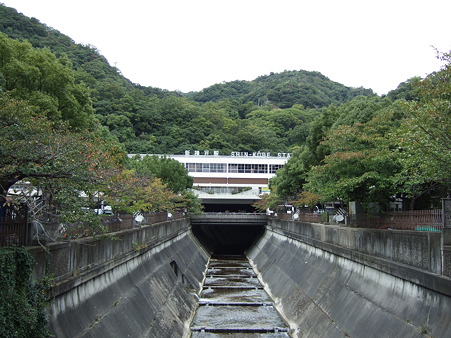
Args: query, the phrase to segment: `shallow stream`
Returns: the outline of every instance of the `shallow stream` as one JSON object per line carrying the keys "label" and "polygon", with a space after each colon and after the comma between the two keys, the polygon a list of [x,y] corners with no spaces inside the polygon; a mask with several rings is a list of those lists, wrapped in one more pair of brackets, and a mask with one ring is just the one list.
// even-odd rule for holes
{"label": "shallow stream", "polygon": [[212,257],[209,263],[203,288],[199,296],[199,306],[191,325],[192,338],[207,337],[225,337],[229,338],[238,337],[242,338],[259,337],[269,337],[273,338],[288,337],[288,326],[283,320],[275,308],[272,300],[264,289],[246,258],[242,256],[229,256],[225,257]]}

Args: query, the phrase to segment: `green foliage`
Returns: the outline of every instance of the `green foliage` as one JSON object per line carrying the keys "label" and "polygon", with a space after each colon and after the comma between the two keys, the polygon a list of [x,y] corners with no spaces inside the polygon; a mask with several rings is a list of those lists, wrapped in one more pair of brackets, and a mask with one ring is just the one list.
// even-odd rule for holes
{"label": "green foliage", "polygon": [[173,159],[165,157],[159,157],[155,155],[153,156],[143,156],[145,157],[136,156],[129,160],[129,166],[135,170],[138,176],[151,178],[156,177],[160,179],[169,189],[176,193],[180,193],[193,186],[193,178],[189,176],[187,171],[183,164]]}
{"label": "green foliage", "polygon": [[30,104],[38,107],[49,118],[54,121],[62,119],[66,121],[72,129],[92,129],[96,123],[88,90],[83,86],[75,83],[74,75],[67,59],[63,58],[58,59],[47,49],[38,50],[33,48],[29,43],[21,42],[7,38],[4,34],[0,33],[0,72],[4,80],[2,89],[15,98],[28,100]]}
{"label": "green foliage", "polygon": [[412,204],[418,198],[425,194],[437,194],[444,197],[451,188],[451,148],[450,144],[451,136],[451,110],[450,106],[451,98],[451,53],[445,53],[438,56],[445,64],[440,71],[434,72],[422,81],[416,84],[415,89],[418,94],[419,100],[404,103],[405,118],[400,128],[394,136],[398,142],[401,150],[400,157],[403,168],[397,177],[397,181],[402,187],[404,192],[412,198]]}
{"label": "green foliage", "polygon": [[419,94],[417,89],[417,85],[423,80],[419,77],[414,77],[404,82],[400,83],[397,88],[391,91],[387,95],[392,101],[402,99],[408,101],[419,101]]}
{"label": "green foliage", "polygon": [[0,136],[2,147],[0,147],[0,186],[2,195],[13,183],[26,178],[31,179],[70,179],[86,185],[91,181],[97,171],[110,163],[114,163],[121,155],[120,146],[109,142],[93,133],[77,133],[68,131],[63,123],[56,124],[50,121],[44,116],[35,113],[25,102],[16,100],[3,96],[0,100],[0,128],[2,132]]}
{"label": "green foliage", "polygon": [[[15,97],[26,98],[55,118],[74,119],[73,126],[81,129],[81,122],[88,122],[94,108],[96,119],[125,145],[129,153],[151,153],[158,154],[181,153],[186,150],[217,150],[224,154],[234,151],[253,151],[288,152],[291,147],[305,143],[313,114],[309,108],[326,106],[332,103],[341,104],[360,94],[375,95],[369,90],[348,88],[332,81],[317,72],[289,71],[260,77],[252,81],[236,81],[215,85],[198,93],[182,94],[133,84],[122,76],[117,68],[111,66],[94,46],[76,44],[68,37],[34,19],[29,19],[10,8],[0,5],[0,30],[16,40],[26,40],[30,43],[9,42],[27,48],[32,58],[12,64],[11,74],[0,71],[0,82],[7,91],[12,74],[20,81],[15,85],[20,87]],[[35,79],[45,80],[52,89],[50,94],[43,90],[34,90]],[[265,116],[253,112],[261,109],[262,105],[269,114]],[[53,88],[65,89],[55,94]],[[33,51],[30,45],[41,49]],[[75,70],[71,73],[67,69],[71,67]],[[86,95],[88,87],[91,95]],[[47,60],[46,64],[38,60]]]}
{"label": "green foliage", "polygon": [[105,174],[103,192],[103,199],[116,210],[120,210],[132,214],[136,213],[149,212],[174,211],[180,206],[181,198],[170,190],[159,178],[153,177],[145,177],[136,175],[135,170],[115,170]]}
{"label": "green foliage", "polygon": [[360,88],[356,89],[347,87],[332,81],[319,72],[297,71],[285,71],[277,74],[273,73],[269,75],[261,76],[252,81],[234,81],[220,84],[216,84],[196,93],[189,93],[187,96],[199,102],[212,102],[228,99],[233,99],[244,103],[251,102],[259,106],[268,105],[273,105],[279,108],[289,108],[296,104],[300,104],[307,108],[316,108],[323,107],[333,104],[338,104],[343,103],[359,95],[375,95],[371,90]]}
{"label": "green foliage", "polygon": [[[153,181],[155,178],[161,181],[162,184],[171,191],[179,196],[171,195],[166,193],[167,199],[173,201],[166,204],[166,209],[159,207],[162,210],[172,210],[186,208],[192,213],[201,213],[203,208],[197,196],[188,190],[193,185],[193,178],[189,176],[187,171],[183,164],[173,159],[165,157],[159,157],[155,156],[143,156],[145,157],[136,156],[130,159],[128,165],[134,173],[132,177],[138,181],[134,185],[135,189],[139,189],[143,188],[145,184],[139,182]],[[155,198],[155,196],[148,195],[148,198]],[[149,209],[148,211],[158,211],[155,209]],[[141,211],[146,211],[141,207]],[[159,205],[163,205],[162,201]]]}
{"label": "green foliage", "polygon": [[[304,185],[305,189],[321,196],[322,202],[339,200],[350,201],[357,200],[366,205],[373,203],[378,203],[382,206],[387,204],[390,197],[397,192],[397,188],[393,181],[393,177],[400,169],[397,144],[390,141],[389,135],[399,127],[400,104],[393,104],[387,108],[381,109],[370,100],[366,103],[371,107],[374,107],[373,118],[366,123],[360,123],[358,116],[354,125],[343,125],[329,130],[322,143],[329,151],[320,164],[312,167],[309,171],[306,179],[308,183]],[[364,106],[361,111],[366,111],[369,106]]]}
{"label": "green foliage", "polygon": [[32,276],[34,261],[30,254],[24,248],[2,248],[0,251],[0,296],[1,300],[0,305],[0,337],[11,338],[15,337],[20,338],[26,337],[37,338],[50,337],[47,327],[47,317],[45,307],[45,294],[42,284],[32,280]]}
{"label": "green foliage", "polygon": [[320,165],[312,167],[307,174],[307,183],[303,186],[306,190],[320,195],[323,202],[339,200],[348,201],[358,200],[365,205],[372,203],[378,203],[384,205],[389,202],[389,197],[396,193],[396,187],[393,183],[393,176],[399,169],[397,146],[387,140],[387,135],[398,126],[399,122],[395,119],[396,113],[393,109],[379,114],[366,124],[357,123],[352,126],[343,125],[339,128],[330,130],[323,142],[330,150],[330,154],[324,158]]}
{"label": "green foliage", "polygon": [[201,214],[203,211],[204,207],[201,203],[200,199],[191,191],[190,190],[186,190],[181,193],[183,206],[186,207],[190,214]]}
{"label": "green foliage", "polygon": [[[331,106],[320,109],[320,115],[311,124],[311,128],[304,147],[294,153],[286,165],[271,181],[271,187],[276,189],[282,198],[291,198],[298,193],[311,193],[320,196],[322,202],[337,200],[349,201],[356,200],[367,206],[375,203],[384,208],[392,195],[412,198],[410,208],[420,206],[416,201],[420,198],[428,203],[421,204],[425,209],[434,204],[449,193],[451,172],[451,154],[449,143],[451,138],[449,102],[451,101],[449,54],[443,54],[439,57],[447,64],[439,71],[433,73],[423,80],[415,78],[404,84],[384,98],[372,97],[358,97],[339,106]],[[399,98],[394,101],[389,98]]]}
{"label": "green foliage", "polygon": [[277,193],[281,199],[286,200],[293,199],[297,194],[301,192],[305,183],[305,176],[307,171],[304,162],[303,156],[304,152],[304,148],[297,148],[294,152],[291,158],[287,162],[285,166],[277,171],[276,176],[271,179],[270,182],[271,194],[273,194],[273,191],[277,191]]}
{"label": "green foliage", "polygon": [[321,201],[321,197],[320,196],[315,194],[308,191],[302,191],[297,195],[295,200],[289,202],[291,204],[297,207],[302,207],[307,206],[311,209],[312,209]]}
{"label": "green foliage", "polygon": [[[26,177],[42,177],[45,170],[54,178],[88,182],[89,191],[99,182],[102,157],[93,144],[101,139],[103,153],[119,152],[115,139],[123,143],[129,153],[147,153],[162,154],[181,153],[186,150],[217,150],[224,154],[236,151],[295,152],[287,164],[271,182],[271,188],[278,191],[276,197],[283,200],[293,198],[307,187],[324,198],[364,199],[368,201],[381,201],[391,193],[406,193],[414,200],[423,195],[445,196],[449,189],[451,172],[449,104],[450,96],[449,53],[438,56],[447,65],[423,80],[417,77],[408,80],[380,99],[369,89],[347,87],[332,81],[318,72],[290,71],[262,76],[252,81],[236,81],[214,85],[197,93],[183,94],[131,83],[92,46],[76,44],[68,37],[34,19],[27,18],[13,9],[0,5],[0,53],[0,92],[3,96],[1,112],[19,112],[22,119],[18,125],[5,123],[1,141],[6,147],[1,154],[0,167],[5,174],[0,178],[3,189],[15,180]],[[149,169],[144,162],[132,165],[137,174],[161,178],[165,184],[152,182],[154,188],[169,187],[178,193],[191,185],[184,174],[170,163],[149,163]],[[75,155],[77,150],[89,160],[78,162]],[[89,133],[85,142],[80,138],[86,129],[98,134]],[[66,167],[73,165],[72,170],[64,170],[64,160],[68,160]],[[19,104],[10,98],[27,101]],[[19,161],[13,156],[17,152]]]}
{"label": "green foliage", "polygon": [[267,209],[273,210],[277,210],[279,205],[285,204],[284,203],[284,202],[279,196],[276,190],[271,190],[271,193],[262,195],[261,199],[254,203],[252,206],[260,212],[266,212]]}
{"label": "green foliage", "polygon": [[392,101],[387,98],[359,96],[350,101],[339,106],[336,111],[337,117],[332,124],[331,128],[336,129],[343,125],[347,125],[350,126],[357,123],[367,123],[382,110],[388,107],[392,104]]}

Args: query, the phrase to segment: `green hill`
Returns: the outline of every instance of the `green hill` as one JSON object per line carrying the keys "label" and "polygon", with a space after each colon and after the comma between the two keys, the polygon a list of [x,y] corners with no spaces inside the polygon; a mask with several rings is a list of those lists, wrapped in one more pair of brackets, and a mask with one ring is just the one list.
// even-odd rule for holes
{"label": "green hill", "polygon": [[374,95],[372,89],[356,88],[351,88],[330,80],[330,79],[318,72],[301,71],[285,71],[281,73],[272,73],[268,75],[261,76],[252,81],[235,81],[213,85],[199,92],[187,94],[189,97],[199,102],[205,102],[216,101],[226,99],[234,99],[243,103],[252,102],[258,106],[269,104],[281,108],[289,108],[296,104],[300,104],[307,108],[318,108],[327,106],[331,104],[340,104],[348,101],[359,95],[369,96]]}
{"label": "green hill", "polygon": [[339,105],[359,95],[375,96],[371,89],[351,88],[332,81],[318,72],[298,71],[288,71],[261,76],[252,81],[236,81],[213,85],[199,92],[182,93],[136,84],[125,78],[116,67],[110,65],[95,47],[76,43],[69,37],[55,29],[47,26],[35,18],[29,18],[13,9],[0,4],[0,31],[12,39],[27,41],[35,48],[47,48],[59,58],[68,59],[74,71],[75,82],[89,89],[96,118],[132,152],[169,153],[179,153],[185,150],[218,150],[225,154],[231,151],[258,151],[285,152],[305,142],[311,121],[319,114],[317,110],[332,104]]}

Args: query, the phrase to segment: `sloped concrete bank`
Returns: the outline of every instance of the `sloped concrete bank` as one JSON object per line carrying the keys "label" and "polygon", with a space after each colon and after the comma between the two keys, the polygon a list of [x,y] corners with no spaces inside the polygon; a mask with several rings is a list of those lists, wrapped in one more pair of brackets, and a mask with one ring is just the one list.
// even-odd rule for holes
{"label": "sloped concrete bank", "polygon": [[[50,328],[55,337],[180,337],[187,331],[197,304],[196,294],[200,289],[209,257],[192,234],[189,225],[189,220],[180,220],[158,225],[154,225],[119,234],[120,238],[112,241],[108,240],[93,241],[92,246],[85,242],[85,249],[103,247],[102,252],[114,252],[113,246],[118,245],[122,247],[122,253],[111,257],[102,264],[86,270],[86,274],[81,273],[78,277],[75,273],[57,283],[52,291],[54,296],[50,301]],[[133,240],[146,238],[150,240],[138,245]],[[81,253],[84,249],[76,248],[71,251]]]}
{"label": "sloped concrete bank", "polygon": [[[267,290],[274,300],[279,310],[290,325],[292,337],[419,337],[424,335],[436,337],[451,337],[451,331],[451,279],[399,263],[388,262],[381,258],[369,257],[370,266],[362,264],[363,256],[352,250],[330,244],[324,246],[318,245],[310,238],[299,236],[291,236],[280,228],[268,226],[263,236],[247,255]],[[429,275],[418,279],[423,281],[428,280],[434,288],[425,287],[386,272],[389,265],[392,270],[397,266],[411,277]]]}

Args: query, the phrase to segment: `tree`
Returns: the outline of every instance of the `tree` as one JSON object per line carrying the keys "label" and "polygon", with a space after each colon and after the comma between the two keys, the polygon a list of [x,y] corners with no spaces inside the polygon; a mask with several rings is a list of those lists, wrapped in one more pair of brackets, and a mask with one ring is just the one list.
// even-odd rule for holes
{"label": "tree", "polygon": [[105,168],[113,165],[119,161],[123,155],[121,147],[110,140],[107,140],[98,133],[77,133],[68,130],[66,124],[61,121],[57,123],[38,113],[24,101],[19,101],[4,95],[0,97],[0,169],[0,196],[5,197],[8,190],[13,184],[21,180],[31,180],[68,179],[74,182],[78,182],[80,186],[87,186],[98,181],[100,172]]}
{"label": "tree", "polygon": [[159,178],[153,177],[153,178],[138,176],[134,170],[125,169],[127,170],[118,170],[110,171],[105,178],[104,185],[102,189],[104,200],[116,209],[124,211],[132,214],[146,212],[169,211],[174,211],[179,205],[181,198],[171,191]]}
{"label": "tree", "polygon": [[261,199],[255,202],[252,206],[261,212],[265,212],[269,209],[270,210],[277,210],[278,206],[284,204],[284,202],[278,195],[276,190],[271,190],[271,193],[262,195]]}
{"label": "tree", "polygon": [[319,165],[312,167],[307,174],[304,189],[320,196],[323,202],[340,200],[347,201],[358,201],[367,207],[374,203],[384,206],[388,204],[389,198],[397,192],[397,187],[394,183],[394,177],[400,170],[398,146],[388,136],[399,126],[400,104],[396,104],[383,112],[379,111],[368,123],[357,123],[352,126],[342,125],[338,128],[330,130],[323,143],[329,148],[330,152]]}
{"label": "tree", "polygon": [[0,32],[0,72],[3,78],[2,89],[9,92],[11,96],[20,99],[25,99],[32,105],[39,107],[41,112],[54,121],[65,120],[70,128],[76,130],[92,129],[97,123],[95,119],[89,92],[85,86],[75,83],[74,73],[67,58],[58,58],[47,49],[33,49],[29,43],[16,41],[8,38]]}
{"label": "tree", "polygon": [[193,186],[193,178],[189,176],[187,170],[182,163],[170,158],[154,156],[136,156],[129,161],[129,166],[136,171],[136,174],[140,176],[149,178],[156,177],[160,179],[169,189],[175,193],[180,193]]}
{"label": "tree", "polygon": [[412,208],[416,199],[426,194],[431,194],[434,190],[441,189],[438,197],[445,197],[449,192],[451,185],[451,103],[451,53],[443,53],[437,55],[445,64],[440,71],[434,72],[420,82],[416,82],[415,91],[419,97],[418,101],[404,102],[405,118],[398,132],[395,136],[402,150],[400,157],[402,161],[403,169],[398,176],[398,182],[412,199]]}
{"label": "tree", "polygon": [[238,148],[244,151],[250,151],[281,152],[287,152],[288,148],[284,143],[277,135],[274,127],[270,123],[262,121],[257,122],[252,120],[244,120],[240,122],[241,127],[236,135],[239,143]]}
{"label": "tree", "polygon": [[292,155],[283,168],[279,169],[274,177],[270,181],[270,185],[271,191],[277,191],[281,199],[286,200],[292,199],[300,192],[301,192],[305,183],[305,175],[307,171],[304,163],[304,159],[303,155],[305,152],[305,148],[296,148]]}
{"label": "tree", "polygon": [[418,83],[423,80],[419,77],[413,77],[404,82],[400,83],[397,88],[389,92],[387,95],[393,101],[401,99],[408,101],[418,101],[419,99],[417,87]]}
{"label": "tree", "polygon": [[204,208],[199,198],[191,191],[190,190],[186,190],[181,193],[182,200],[181,201],[182,205],[180,206],[185,206],[191,214],[201,214]]}
{"label": "tree", "polygon": [[306,205],[312,209],[321,201],[321,197],[320,196],[310,192],[306,191],[302,191],[297,195],[295,200],[291,201],[290,203],[296,207],[303,207]]}

